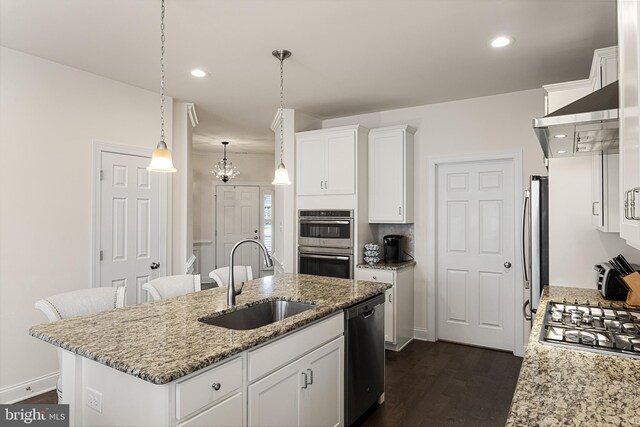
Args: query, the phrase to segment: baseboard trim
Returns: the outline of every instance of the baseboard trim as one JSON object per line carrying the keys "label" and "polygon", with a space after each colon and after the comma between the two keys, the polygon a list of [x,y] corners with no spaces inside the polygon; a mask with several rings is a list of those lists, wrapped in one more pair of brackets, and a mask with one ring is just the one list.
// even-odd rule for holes
{"label": "baseboard trim", "polygon": [[[0,389],[0,404],[11,404],[55,389],[58,378],[58,372],[56,372],[36,378],[17,384]],[[30,387],[29,391],[26,389]]]}
{"label": "baseboard trim", "polygon": [[429,341],[428,336],[427,329],[425,328],[414,328],[414,339],[424,341]]}

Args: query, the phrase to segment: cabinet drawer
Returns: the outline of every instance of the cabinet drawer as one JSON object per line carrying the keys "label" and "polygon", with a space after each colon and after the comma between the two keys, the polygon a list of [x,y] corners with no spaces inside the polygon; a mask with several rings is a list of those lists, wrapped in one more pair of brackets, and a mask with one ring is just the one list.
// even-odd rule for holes
{"label": "cabinet drawer", "polygon": [[216,426],[239,427],[243,425],[243,393],[237,393],[209,409],[185,422],[178,425],[178,427],[205,427]]}
{"label": "cabinet drawer", "polygon": [[367,269],[356,268],[356,279],[359,280],[369,281],[383,283],[387,283],[395,285],[394,280],[394,271],[387,270]]}
{"label": "cabinet drawer", "polygon": [[248,377],[249,383],[253,381],[318,347],[319,344],[323,344],[330,341],[338,336],[343,334],[344,328],[344,315],[342,311],[335,315],[325,320],[284,337],[272,343],[263,346],[255,350],[249,351],[248,358]]}
{"label": "cabinet drawer", "polygon": [[[197,411],[236,390],[242,386],[242,358],[237,358],[233,360],[187,380],[176,385],[176,418],[181,419]],[[213,386],[214,384],[220,384],[217,391]]]}

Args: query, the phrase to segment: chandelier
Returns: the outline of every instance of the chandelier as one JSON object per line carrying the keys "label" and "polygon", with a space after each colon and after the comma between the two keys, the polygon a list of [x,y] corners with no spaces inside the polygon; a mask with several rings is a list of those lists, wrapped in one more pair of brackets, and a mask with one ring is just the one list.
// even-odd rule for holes
{"label": "chandelier", "polygon": [[233,163],[228,161],[227,156],[227,146],[229,142],[223,140],[224,152],[223,159],[216,164],[211,172],[215,177],[225,183],[234,178],[240,173],[234,165],[233,167]]}

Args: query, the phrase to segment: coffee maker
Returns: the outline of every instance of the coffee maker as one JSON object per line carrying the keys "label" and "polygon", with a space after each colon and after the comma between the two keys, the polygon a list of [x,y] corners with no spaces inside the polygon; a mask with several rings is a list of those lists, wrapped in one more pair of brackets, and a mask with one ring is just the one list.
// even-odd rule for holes
{"label": "coffee maker", "polygon": [[400,235],[387,235],[383,237],[384,247],[384,262],[389,263],[397,263],[401,262],[402,254],[401,241],[404,236]]}

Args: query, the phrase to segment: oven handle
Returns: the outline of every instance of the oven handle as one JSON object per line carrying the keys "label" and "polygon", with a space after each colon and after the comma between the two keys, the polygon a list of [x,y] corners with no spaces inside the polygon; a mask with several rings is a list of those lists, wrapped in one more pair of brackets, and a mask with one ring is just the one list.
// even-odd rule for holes
{"label": "oven handle", "polygon": [[340,260],[348,260],[351,258],[344,256],[323,255],[308,254],[310,253],[308,253],[300,252],[300,256],[303,257],[301,256],[308,258],[325,259]]}
{"label": "oven handle", "polygon": [[335,224],[348,225],[352,222],[344,220],[317,220],[303,219],[299,219],[300,223],[307,223],[328,224]]}

